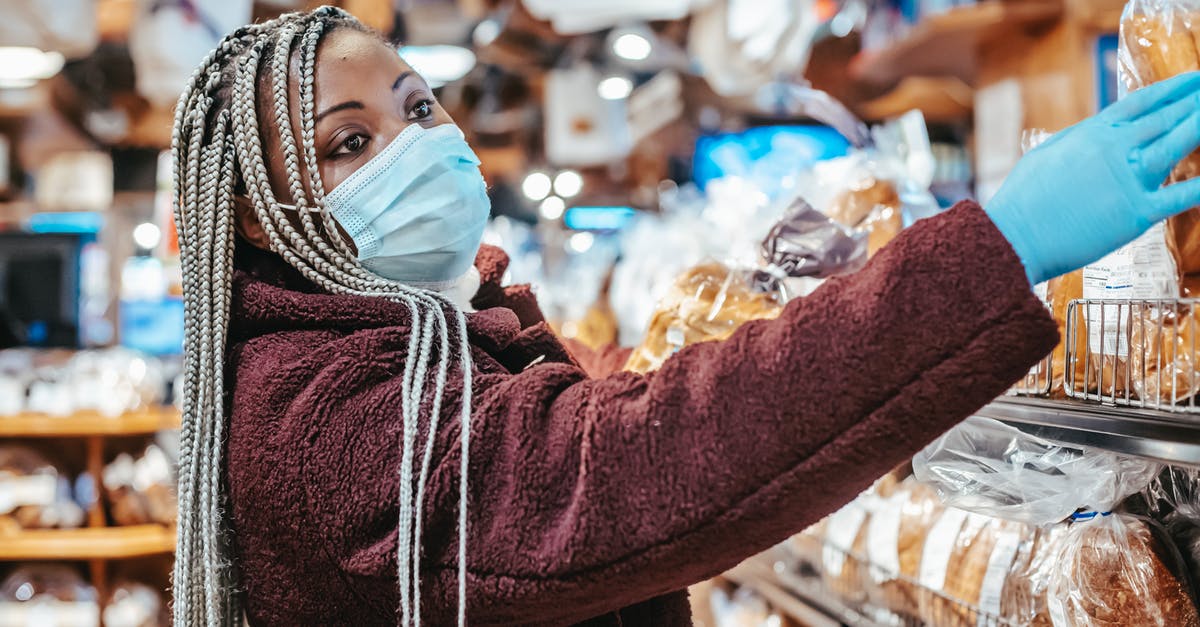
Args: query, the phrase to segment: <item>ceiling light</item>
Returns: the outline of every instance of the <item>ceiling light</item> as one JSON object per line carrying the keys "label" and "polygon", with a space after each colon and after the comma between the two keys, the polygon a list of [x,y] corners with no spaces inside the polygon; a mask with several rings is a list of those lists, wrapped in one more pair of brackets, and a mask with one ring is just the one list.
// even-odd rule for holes
{"label": "ceiling light", "polygon": [[495,18],[489,18],[480,22],[474,30],[472,35],[473,41],[476,47],[484,47],[489,45],[495,41],[500,34],[502,30],[501,24]]}
{"label": "ceiling light", "polygon": [[627,78],[619,76],[614,76],[603,79],[598,86],[598,92],[601,98],[608,100],[621,100],[627,98],[632,91],[633,87],[632,81]]}
{"label": "ceiling light", "polygon": [[539,209],[541,216],[547,220],[558,220],[564,214],[565,208],[565,203],[562,198],[555,196],[550,196],[542,202]]}
{"label": "ceiling light", "polygon": [[0,47],[0,87],[30,87],[38,81],[55,75],[61,70],[65,61],[63,55],[57,52],[45,52],[36,48],[28,47]]}
{"label": "ceiling light", "polygon": [[649,57],[653,48],[651,42],[645,37],[640,34],[634,33],[626,33],[621,35],[613,41],[612,48],[614,53],[620,58],[632,61],[643,61]]}
{"label": "ceiling light", "polygon": [[580,174],[573,170],[564,170],[556,176],[553,183],[554,191],[560,196],[567,198],[571,198],[579,194],[582,190],[583,184],[583,180]]}
{"label": "ceiling light", "polygon": [[522,184],[522,190],[527,199],[534,201],[539,201],[547,197],[551,192],[552,186],[552,182],[549,176],[542,172],[531,172],[524,180]]}
{"label": "ceiling light", "polygon": [[149,250],[155,248],[161,240],[161,232],[159,228],[152,223],[147,222],[138,225],[133,232],[133,240],[138,247]]}
{"label": "ceiling light", "polygon": [[592,248],[594,241],[594,235],[589,232],[579,232],[572,235],[569,239],[569,245],[572,250],[577,253],[585,253]]}
{"label": "ceiling light", "polygon": [[462,78],[475,66],[476,58],[473,52],[463,47],[448,45],[432,45],[428,46],[405,46],[399,49],[399,53],[403,60],[427,81],[433,89]]}

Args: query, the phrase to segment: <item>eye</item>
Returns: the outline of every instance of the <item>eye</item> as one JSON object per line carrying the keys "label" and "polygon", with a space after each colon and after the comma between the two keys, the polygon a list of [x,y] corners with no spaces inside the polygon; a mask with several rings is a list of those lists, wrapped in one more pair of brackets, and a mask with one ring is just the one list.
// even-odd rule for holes
{"label": "eye", "polygon": [[354,133],[345,139],[335,150],[331,156],[343,156],[356,154],[362,151],[370,140],[367,136],[361,133]]}
{"label": "eye", "polygon": [[429,99],[422,99],[415,103],[409,110],[409,120],[421,120],[430,118],[433,114],[433,108],[434,102]]}

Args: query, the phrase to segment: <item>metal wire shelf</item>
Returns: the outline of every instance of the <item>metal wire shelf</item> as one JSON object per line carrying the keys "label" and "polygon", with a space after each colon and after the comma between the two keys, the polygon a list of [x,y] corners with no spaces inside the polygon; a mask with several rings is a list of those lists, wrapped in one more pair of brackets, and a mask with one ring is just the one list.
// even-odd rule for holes
{"label": "metal wire shelf", "polygon": [[1176,413],[1200,413],[1197,396],[1200,391],[1200,374],[1197,370],[1197,333],[1200,299],[1107,300],[1103,299],[1079,299],[1068,304],[1064,390],[1068,397],[1105,405],[1131,407]]}

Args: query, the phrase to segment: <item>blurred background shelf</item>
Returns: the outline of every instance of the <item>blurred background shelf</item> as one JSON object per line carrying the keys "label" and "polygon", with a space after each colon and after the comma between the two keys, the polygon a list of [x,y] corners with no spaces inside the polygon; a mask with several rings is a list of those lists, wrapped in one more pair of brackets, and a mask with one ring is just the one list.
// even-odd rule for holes
{"label": "blurred background shelf", "polygon": [[124,527],[92,528],[61,530],[22,530],[14,532],[0,532],[0,560],[76,560],[121,559],[172,553],[175,547],[175,529],[154,524]]}
{"label": "blurred background shelf", "polygon": [[0,416],[0,437],[73,437],[143,435],[162,430],[179,428],[181,417],[177,409],[164,407],[129,413],[114,418],[95,412],[82,412],[63,417],[41,414],[22,414],[8,417]]}
{"label": "blurred background shelf", "polygon": [[787,575],[783,566],[771,556],[772,552],[768,551],[748,559],[738,566],[722,575],[724,579],[743,587],[750,588],[773,606],[801,624],[813,627],[874,627],[879,624],[856,611],[839,603],[815,587],[809,587],[802,578]]}
{"label": "blurred background shelf", "polygon": [[1169,463],[1200,466],[1200,416],[1143,409],[1100,406],[1076,401],[1004,398],[979,411],[977,415],[1006,422],[1034,435],[1065,443],[1098,448],[1124,454],[1145,457]]}
{"label": "blurred background shelf", "polygon": [[908,76],[947,76],[972,84],[976,73],[977,49],[980,43],[1019,30],[1048,26],[1058,20],[1063,12],[1062,2],[1055,0],[1025,0],[1015,1],[989,0],[978,4],[954,8],[921,20],[905,37],[883,49],[863,52],[851,63],[850,72],[856,79],[871,84],[891,86]]}

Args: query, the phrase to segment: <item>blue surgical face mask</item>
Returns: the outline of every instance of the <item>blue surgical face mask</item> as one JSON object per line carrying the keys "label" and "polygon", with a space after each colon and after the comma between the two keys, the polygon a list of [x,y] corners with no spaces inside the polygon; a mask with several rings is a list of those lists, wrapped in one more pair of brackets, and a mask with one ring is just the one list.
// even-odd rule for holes
{"label": "blue surgical face mask", "polygon": [[490,211],[485,182],[479,170],[480,161],[467,144],[460,129],[450,123],[427,129],[414,123],[400,133],[389,145],[326,195],[324,204],[357,246],[359,261],[372,272],[385,278],[432,290],[440,290],[452,285],[472,267]]}

